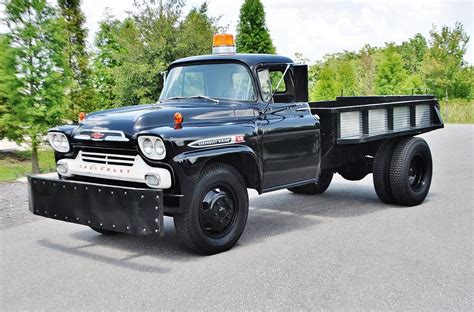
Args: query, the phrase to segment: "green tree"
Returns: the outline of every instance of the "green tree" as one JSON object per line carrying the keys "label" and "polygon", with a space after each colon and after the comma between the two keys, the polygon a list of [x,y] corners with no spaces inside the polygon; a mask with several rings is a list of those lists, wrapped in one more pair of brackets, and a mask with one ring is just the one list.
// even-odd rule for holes
{"label": "green tree", "polygon": [[404,64],[400,55],[396,50],[395,45],[390,45],[384,49],[381,60],[377,68],[375,80],[375,89],[377,94],[386,95],[402,94],[407,92],[406,81],[408,76],[404,68]]}
{"label": "green tree", "polygon": [[64,48],[66,55],[71,77],[68,93],[68,104],[67,117],[72,120],[77,119],[77,116],[80,111],[90,111],[94,109],[96,99],[91,77],[92,75],[89,60],[89,56],[86,47],[87,30],[84,27],[85,17],[80,7],[81,0],[58,0],[59,9],[65,22],[65,29],[67,36],[67,43]]}
{"label": "green tree", "polygon": [[116,106],[118,102],[115,90],[116,86],[116,77],[113,69],[121,65],[120,56],[122,52],[123,48],[120,42],[121,31],[123,23],[110,15],[106,14],[105,19],[99,23],[99,30],[96,34],[95,41],[96,51],[93,61],[93,85],[97,93],[97,105],[103,108],[108,108]]}
{"label": "green tree", "polygon": [[374,56],[373,55],[375,51],[370,45],[365,45],[359,53],[361,55],[357,64],[358,69],[357,70],[357,83],[359,91],[361,95],[371,95],[375,94],[375,87],[374,85],[376,69]]}
{"label": "green tree", "polygon": [[264,7],[260,0],[245,0],[240,9],[240,14],[239,23],[237,27],[237,32],[236,41],[237,51],[241,53],[265,53],[274,54],[276,51],[269,33],[265,20],[265,14]]}
{"label": "green tree", "polygon": [[409,74],[415,74],[419,72],[422,63],[425,55],[428,51],[428,45],[426,40],[422,34],[418,33],[412,38],[407,41],[402,43],[400,47],[400,52],[402,59],[404,63],[404,67]]}
{"label": "green tree", "polygon": [[10,42],[9,37],[3,34],[0,34],[0,139],[2,139],[9,134],[10,139],[16,134],[8,129],[8,120],[12,111],[12,109],[16,104],[17,97],[15,97],[15,91],[18,86],[18,82],[16,78],[15,67],[15,50],[10,47]]}
{"label": "green tree", "polygon": [[337,88],[341,93],[341,95],[353,95],[357,91],[356,80],[356,74],[354,66],[353,61],[347,60],[342,60],[337,62],[336,69],[336,80],[337,80],[336,84]]}
{"label": "green tree", "polygon": [[157,2],[149,0],[139,2],[135,2],[135,11],[131,13],[130,17],[121,22],[117,21],[110,17],[101,23],[100,30],[97,36],[96,43],[98,50],[94,61],[96,70],[95,83],[98,87],[101,101],[109,105],[126,105],[155,102],[159,96],[163,83],[162,73],[172,61],[178,58],[191,55],[210,53],[212,46],[212,34],[219,29],[217,25],[218,19],[212,18],[207,15],[207,5],[203,4],[198,8],[191,9],[187,15],[183,14],[184,1],[176,0],[163,1]]}
{"label": "green tree", "polygon": [[319,100],[328,100],[335,99],[338,95],[338,88],[337,83],[335,77],[336,77],[336,73],[333,67],[328,64],[324,64],[321,69],[319,75],[318,79],[314,86],[310,92],[310,97],[312,101]]}
{"label": "green tree", "polygon": [[462,98],[471,100],[474,99],[474,66],[466,66],[461,69],[454,77],[454,81],[452,89],[452,93],[451,93],[454,98]]}
{"label": "green tree", "polygon": [[426,77],[426,81],[431,90],[433,90],[438,97],[443,98],[447,101],[450,93],[454,85],[456,76],[461,70],[464,64],[463,59],[467,49],[467,44],[469,40],[469,36],[465,32],[461,23],[457,22],[452,30],[447,26],[443,26],[440,31],[434,26],[430,33],[430,41],[431,47],[427,56],[424,61],[424,69]]}
{"label": "green tree", "polygon": [[193,8],[188,14],[179,27],[179,31],[177,41],[177,48],[179,57],[184,57],[196,55],[209,54],[212,50],[212,38],[214,34],[218,32],[221,28],[217,26],[218,19],[210,18],[207,14],[208,7],[207,3],[203,3],[199,8]]}
{"label": "green tree", "polygon": [[64,96],[68,72],[62,69],[67,67],[63,49],[66,44],[63,30],[64,25],[54,9],[44,0],[11,0],[5,3],[5,19],[8,29],[7,36],[14,55],[14,66],[16,73],[16,81],[17,87],[12,98],[8,103],[9,112],[1,121],[6,128],[5,136],[19,143],[26,140],[31,144],[32,152],[32,171],[35,173],[39,171],[37,152],[39,146],[47,129],[60,123],[63,110]]}

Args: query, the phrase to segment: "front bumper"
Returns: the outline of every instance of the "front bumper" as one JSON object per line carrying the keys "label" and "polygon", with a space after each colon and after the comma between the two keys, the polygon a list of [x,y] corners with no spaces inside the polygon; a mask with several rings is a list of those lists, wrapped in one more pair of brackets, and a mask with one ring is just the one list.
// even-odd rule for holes
{"label": "front bumper", "polygon": [[158,234],[163,235],[163,191],[159,189],[148,189],[114,186],[99,184],[33,176],[28,176],[29,188],[29,208],[32,213],[41,216],[68,222],[75,223],[112,231],[138,235]]}

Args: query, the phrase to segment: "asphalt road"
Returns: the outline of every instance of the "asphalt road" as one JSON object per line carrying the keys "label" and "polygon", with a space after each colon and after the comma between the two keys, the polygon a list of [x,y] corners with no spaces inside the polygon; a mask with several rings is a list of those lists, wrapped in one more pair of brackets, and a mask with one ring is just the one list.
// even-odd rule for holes
{"label": "asphalt road", "polygon": [[83,226],[30,216],[27,210],[25,184],[2,184],[0,188],[2,226],[0,230],[0,310],[117,310],[198,309],[211,310],[234,309],[374,309],[473,310],[473,210],[474,202],[473,125],[458,125],[424,135],[431,147],[434,161],[434,176],[430,194],[422,205],[410,208],[385,205],[379,202],[373,189],[371,175],[358,182],[347,182],[338,176],[325,194],[318,196],[295,195],[285,190],[259,196],[251,192],[249,221],[239,244],[230,251],[215,256],[199,257],[182,250],[170,220],[166,219],[166,236],[162,238],[120,236],[110,237],[102,236]]}

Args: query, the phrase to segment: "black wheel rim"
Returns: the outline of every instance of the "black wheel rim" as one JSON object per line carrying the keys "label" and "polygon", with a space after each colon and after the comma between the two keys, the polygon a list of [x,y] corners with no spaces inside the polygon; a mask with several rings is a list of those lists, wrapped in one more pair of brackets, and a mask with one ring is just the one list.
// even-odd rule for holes
{"label": "black wheel rim", "polygon": [[223,185],[215,185],[209,189],[202,199],[199,211],[199,219],[201,228],[207,236],[214,238],[218,238],[224,236],[231,229],[236,217],[237,211],[235,197],[231,189]]}
{"label": "black wheel rim", "polygon": [[411,160],[408,174],[408,181],[411,189],[416,192],[420,191],[424,187],[425,183],[426,167],[426,163],[424,158],[420,154],[416,154]]}

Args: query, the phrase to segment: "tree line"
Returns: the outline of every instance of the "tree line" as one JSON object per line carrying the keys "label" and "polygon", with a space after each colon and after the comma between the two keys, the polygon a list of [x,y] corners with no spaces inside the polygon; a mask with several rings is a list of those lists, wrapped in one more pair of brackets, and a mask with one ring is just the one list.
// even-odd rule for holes
{"label": "tree line", "polygon": [[[37,150],[48,128],[67,122],[75,122],[79,113],[121,106],[156,102],[163,86],[163,73],[172,61],[183,57],[211,53],[213,34],[225,31],[227,27],[220,24],[219,17],[209,16],[207,2],[186,11],[184,0],[135,0],[132,9],[124,20],[120,20],[106,12],[91,47],[87,45],[87,30],[80,0],[59,0],[55,2],[44,0],[0,0],[5,12],[2,21],[7,31],[0,35],[0,138],[6,138],[19,142],[28,141],[32,147],[33,172],[38,172]],[[359,52],[347,51],[327,55],[309,67],[310,100],[332,99],[340,95],[355,95],[433,93],[440,99],[454,98],[473,99],[473,67],[463,61],[469,39],[460,23],[452,27],[433,28],[428,39],[419,34],[399,45],[388,43],[383,47],[364,46]],[[260,0],[245,0],[241,7],[236,39],[238,53],[277,53],[265,21],[264,7]],[[300,54],[296,54],[296,62],[309,62]]]}
{"label": "tree line", "polygon": [[464,57],[466,53],[469,37],[464,30],[461,23],[456,23],[453,28],[444,25],[440,30],[434,25],[427,40],[421,33],[416,35],[399,45],[388,43],[383,47],[373,47],[367,44],[359,52],[347,51],[327,55],[320,61],[310,67],[310,96],[312,100],[332,99],[341,95],[379,95],[433,93],[438,99],[459,98],[472,100],[474,96],[474,75],[473,66],[465,62]]}

